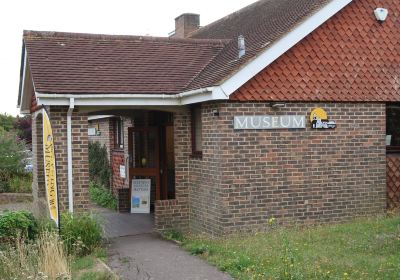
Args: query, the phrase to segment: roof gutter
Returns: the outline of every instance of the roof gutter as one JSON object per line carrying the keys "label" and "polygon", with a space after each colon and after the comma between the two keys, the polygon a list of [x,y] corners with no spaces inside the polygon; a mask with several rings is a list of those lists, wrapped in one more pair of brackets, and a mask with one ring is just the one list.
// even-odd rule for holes
{"label": "roof gutter", "polygon": [[70,99],[74,99],[74,106],[136,106],[140,105],[145,106],[155,106],[153,105],[162,106],[175,106],[184,105],[213,100],[219,100],[228,99],[228,97],[219,86],[214,87],[208,87],[175,94],[68,94],[44,93],[36,92],[37,101],[39,105],[54,106],[70,106]]}

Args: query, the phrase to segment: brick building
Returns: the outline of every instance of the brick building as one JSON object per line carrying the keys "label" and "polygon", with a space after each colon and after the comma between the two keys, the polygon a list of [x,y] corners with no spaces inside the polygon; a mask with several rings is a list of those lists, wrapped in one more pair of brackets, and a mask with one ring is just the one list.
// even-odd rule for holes
{"label": "brick building", "polygon": [[[120,211],[128,211],[131,206],[130,191],[132,180],[147,178],[151,181],[151,202],[157,230],[174,228],[218,235],[240,231],[265,229],[268,219],[273,217],[282,223],[300,222],[305,223],[341,221],[357,216],[378,213],[400,205],[400,83],[399,24],[400,2],[395,0],[261,0],[213,23],[200,28],[198,14],[184,14],[176,19],[176,33],[167,38],[25,31],[19,104],[21,112],[31,114],[33,119],[33,144],[35,155],[34,188],[35,197],[45,211],[41,139],[41,107],[47,107],[53,123],[59,180],[60,208],[71,211],[85,209],[88,205],[87,189],[88,183],[87,146],[89,139],[108,145],[113,172],[113,191],[119,198]],[[93,119],[100,114],[109,118]]]}

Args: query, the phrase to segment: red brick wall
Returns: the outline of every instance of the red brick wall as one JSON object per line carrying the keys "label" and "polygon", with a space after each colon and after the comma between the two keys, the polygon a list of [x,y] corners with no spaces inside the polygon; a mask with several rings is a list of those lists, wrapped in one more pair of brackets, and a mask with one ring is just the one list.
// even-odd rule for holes
{"label": "red brick wall", "polygon": [[44,171],[43,146],[43,119],[41,113],[32,113],[32,139],[33,169],[32,176],[33,174],[32,187],[32,192],[34,200],[35,205],[39,215],[45,216],[48,214],[46,198],[45,182]]}
{"label": "red brick wall", "polygon": [[[88,146],[88,117],[86,113],[74,111],[72,115],[72,141],[73,181],[74,203],[74,211],[82,211],[87,209],[90,205],[88,188],[89,182]],[[57,164],[57,172],[60,197],[60,210],[67,210],[68,206],[67,153],[67,107],[50,107],[50,117],[52,124],[55,143],[55,149]]]}
{"label": "red brick wall", "polygon": [[202,129],[203,145],[202,158],[188,158],[190,162],[190,194],[189,198],[190,204],[190,230],[197,232],[206,232],[212,234],[217,234],[223,231],[221,217],[224,212],[223,201],[223,189],[221,183],[223,174],[222,169],[224,161],[224,155],[221,151],[221,142],[220,131],[221,127],[217,125],[220,119],[212,113],[213,109],[218,109],[218,104],[214,104],[202,105]]}
{"label": "red brick wall", "polygon": [[[383,212],[386,206],[385,110],[385,104],[337,103],[316,104],[308,103],[287,103],[285,108],[273,109],[266,103],[244,103],[226,102],[218,104],[220,117],[212,117],[211,111],[216,104],[203,105],[203,158],[199,160],[191,160],[190,172],[191,176],[190,199],[190,229],[197,232],[201,231],[218,235],[239,231],[259,230],[266,228],[268,219],[274,217],[281,223],[296,222],[305,223],[341,221],[357,216]],[[295,130],[233,130],[233,119],[234,115],[278,115],[294,114],[308,116],[314,107],[322,107],[326,109],[331,119],[337,123],[337,128],[333,130],[312,130],[307,123],[307,129]]]}
{"label": "red brick wall", "polygon": [[190,131],[191,131],[190,123],[191,115],[189,110],[185,110],[185,111],[174,113],[174,132],[175,173],[175,200],[164,200],[155,202],[155,228],[159,231],[164,231],[173,228],[185,231],[189,229],[189,206],[188,202],[190,182],[189,165],[189,157],[191,153]]}
{"label": "red brick wall", "polygon": [[116,196],[118,193],[118,189],[124,188],[125,186],[125,179],[120,176],[120,167],[121,165],[125,165],[124,160],[124,151],[122,150],[116,150],[112,151],[112,168],[113,188],[113,192]]}
{"label": "red brick wall", "polygon": [[[88,152],[88,134],[87,136],[88,125],[87,114],[74,111],[72,117],[72,149],[73,171],[74,210],[78,212],[88,209],[89,204],[89,195],[88,191],[89,179]],[[67,152],[67,107],[61,107],[55,106],[48,109],[49,115],[53,130],[55,150],[60,212],[68,211],[68,175]],[[42,113],[33,114],[33,146],[34,163],[33,180],[33,189],[34,197],[45,202],[45,186],[43,166],[42,117]],[[40,211],[48,212],[47,206],[43,205]]]}

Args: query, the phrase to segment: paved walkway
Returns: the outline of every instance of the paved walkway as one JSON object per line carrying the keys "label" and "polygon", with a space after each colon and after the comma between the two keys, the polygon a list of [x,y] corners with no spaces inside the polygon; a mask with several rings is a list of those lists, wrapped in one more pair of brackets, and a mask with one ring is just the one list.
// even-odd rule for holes
{"label": "paved walkway", "polygon": [[126,236],[131,236],[148,233],[152,233],[154,230],[154,218],[153,214],[141,214],[119,213],[105,209],[95,211],[102,217],[104,226],[103,226],[106,238],[112,238]]}
{"label": "paved walkway", "polygon": [[133,236],[129,236],[116,238],[110,243],[110,256],[109,265],[122,279],[131,280],[233,280],[230,276],[217,270],[215,267],[209,265],[199,258],[191,255],[172,242],[164,240],[156,233]]}
{"label": "paved walkway", "polygon": [[110,256],[109,261],[109,265],[122,279],[133,280],[231,280],[231,277],[219,271],[214,267],[209,265],[198,257],[191,255],[180,248],[177,244],[163,239],[156,233],[154,233],[154,220],[153,215],[141,214],[118,213],[105,209],[97,208],[93,210],[102,217],[104,221],[104,228],[106,235],[109,239],[109,252]]}

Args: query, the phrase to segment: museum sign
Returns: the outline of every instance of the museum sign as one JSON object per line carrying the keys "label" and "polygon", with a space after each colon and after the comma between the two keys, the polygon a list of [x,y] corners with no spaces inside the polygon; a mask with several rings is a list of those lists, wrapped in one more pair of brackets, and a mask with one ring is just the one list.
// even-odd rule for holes
{"label": "museum sign", "polygon": [[241,129],[306,129],[306,117],[299,115],[284,115],[280,116],[272,115],[264,115],[260,116],[234,116],[234,129],[238,130]]}

